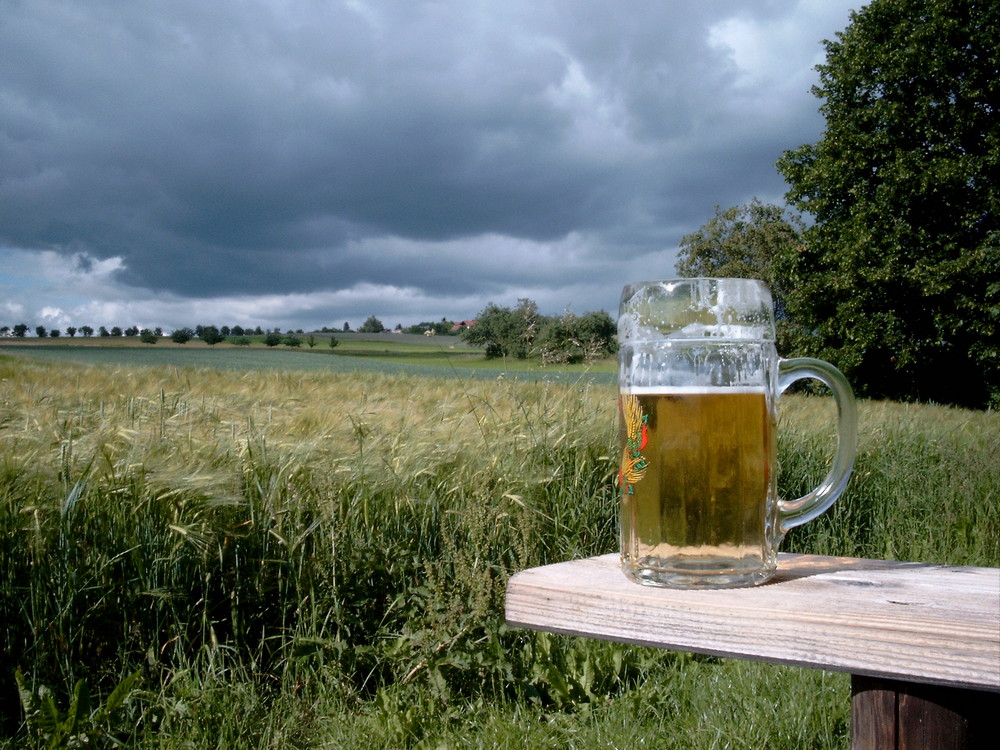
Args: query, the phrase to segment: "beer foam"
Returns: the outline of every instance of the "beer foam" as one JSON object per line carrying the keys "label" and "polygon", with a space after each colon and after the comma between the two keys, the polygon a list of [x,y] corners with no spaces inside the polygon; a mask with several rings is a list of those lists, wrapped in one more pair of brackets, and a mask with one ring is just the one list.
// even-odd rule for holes
{"label": "beer foam", "polygon": [[693,394],[706,395],[753,394],[766,394],[767,390],[766,386],[762,385],[705,386],[701,385],[679,386],[632,386],[620,388],[620,392],[624,394],[641,395],[689,395]]}
{"label": "beer foam", "polygon": [[761,281],[733,278],[696,278],[641,282],[628,285],[623,289],[618,320],[618,334],[620,344],[669,340],[765,342],[776,339],[772,296],[766,285]]}

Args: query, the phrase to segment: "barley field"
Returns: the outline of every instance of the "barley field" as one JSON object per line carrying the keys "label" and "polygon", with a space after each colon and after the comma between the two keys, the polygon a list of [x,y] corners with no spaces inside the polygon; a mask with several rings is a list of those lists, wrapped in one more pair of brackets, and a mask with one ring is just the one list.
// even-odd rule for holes
{"label": "barley field", "polygon": [[[846,675],[696,656],[509,629],[502,619],[506,578],[525,567],[617,550],[613,385],[583,378],[561,382],[306,370],[76,364],[0,356],[0,747],[239,748],[847,748],[850,683]],[[826,515],[789,535],[783,550],[994,567],[1000,563],[1000,415],[930,406],[861,403],[861,453],[849,491]],[[781,485],[786,495],[801,494],[821,479],[830,452],[831,408],[824,398],[787,396],[781,410]]]}

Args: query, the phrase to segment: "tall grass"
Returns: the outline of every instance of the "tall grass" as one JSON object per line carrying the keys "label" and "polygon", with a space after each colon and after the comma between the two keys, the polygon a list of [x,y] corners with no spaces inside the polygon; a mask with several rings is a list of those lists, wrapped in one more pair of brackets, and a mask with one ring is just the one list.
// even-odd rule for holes
{"label": "tall grass", "polygon": [[[847,491],[827,513],[790,533],[785,550],[896,560],[910,560],[957,565],[997,566],[1000,562],[1000,416],[995,412],[976,412],[934,405],[861,402],[859,418],[859,456]],[[832,403],[827,399],[786,397],[791,401],[779,429],[780,486],[787,497],[802,495],[820,482],[832,452],[834,415]]]}
{"label": "tall grass", "polygon": [[[20,710],[13,675],[18,669],[33,691],[49,690],[63,710],[80,679],[100,698],[137,670],[138,686],[110,724],[90,731],[141,747],[596,747],[644,742],[666,747],[843,747],[847,732],[847,683],[843,675],[698,657],[507,629],[502,617],[505,580],[523,567],[616,550],[614,393],[606,386],[277,371],[241,372],[183,368],[95,368],[36,364],[0,358],[0,738],[0,748],[42,741],[44,726]],[[790,536],[786,549],[996,566],[1000,528],[996,498],[1000,428],[996,414],[864,403],[862,452],[852,489],[829,514]],[[790,495],[818,481],[829,439],[821,400],[794,398],[783,411],[782,484]]]}

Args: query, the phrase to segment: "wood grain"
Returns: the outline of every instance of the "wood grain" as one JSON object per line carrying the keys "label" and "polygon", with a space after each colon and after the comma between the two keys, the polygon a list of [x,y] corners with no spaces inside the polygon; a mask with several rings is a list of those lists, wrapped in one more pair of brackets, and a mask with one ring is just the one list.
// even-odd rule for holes
{"label": "wood grain", "polygon": [[666,589],[637,585],[621,574],[617,554],[566,562],[523,571],[509,579],[506,612],[509,625],[692,652],[849,672],[853,674],[1000,692],[1000,569],[944,566],[916,563],[780,554],[778,575],[767,584],[753,588],[701,591]]}
{"label": "wood grain", "polygon": [[991,750],[997,747],[996,718],[1000,709],[1000,693],[866,677],[854,675],[852,679],[852,750]]}

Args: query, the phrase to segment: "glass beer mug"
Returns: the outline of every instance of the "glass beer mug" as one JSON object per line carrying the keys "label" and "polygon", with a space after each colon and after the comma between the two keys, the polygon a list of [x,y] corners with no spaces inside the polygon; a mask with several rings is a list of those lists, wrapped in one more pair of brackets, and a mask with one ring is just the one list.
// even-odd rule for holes
{"label": "glass beer mug", "polygon": [[[823,513],[843,491],[853,468],[857,438],[857,420],[853,392],[842,374],[829,363],[810,358],[780,359],[776,352],[772,296],[761,281],[730,278],[697,278],[634,283],[623,289],[618,327],[620,349],[619,390],[621,564],[626,575],[639,583],[680,588],[725,588],[756,585],[769,579],[776,571],[778,546],[788,530]],[[837,451],[826,479],[812,493],[792,501],[778,499],[776,487],[776,400],[789,385],[802,378],[815,378],[831,388],[838,408]]]}

